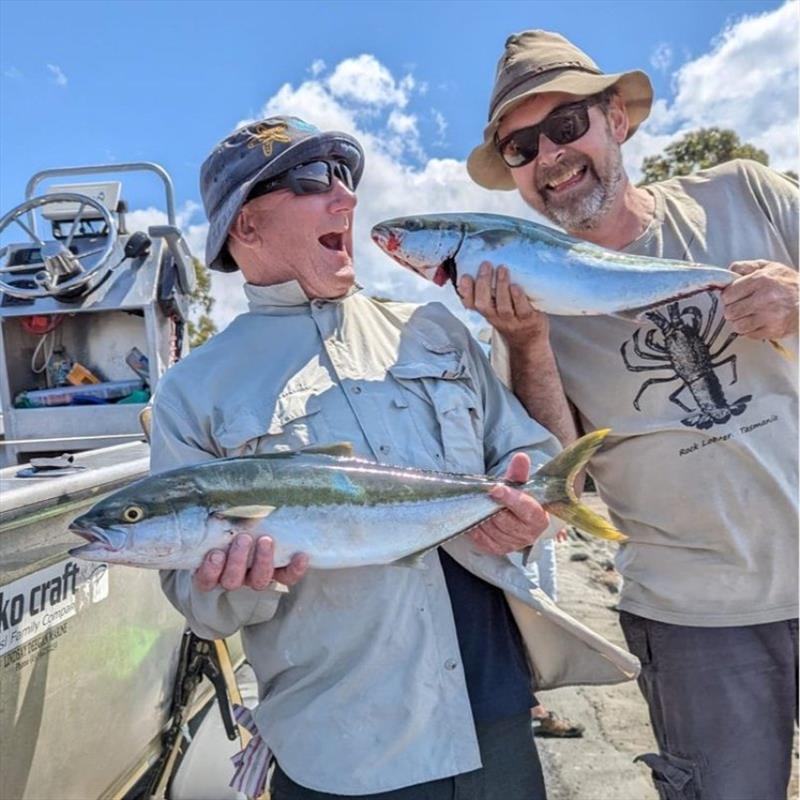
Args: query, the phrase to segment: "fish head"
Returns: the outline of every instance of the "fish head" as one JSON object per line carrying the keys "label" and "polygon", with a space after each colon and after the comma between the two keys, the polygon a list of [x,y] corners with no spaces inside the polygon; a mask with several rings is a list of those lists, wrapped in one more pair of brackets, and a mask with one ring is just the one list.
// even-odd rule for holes
{"label": "fish head", "polygon": [[87,560],[154,568],[191,568],[198,565],[206,552],[216,546],[224,546],[225,536],[224,525],[204,507],[186,498],[160,494],[154,477],[128,486],[102,500],[68,526],[71,532],[87,540],[87,544],[71,549],[69,554]]}
{"label": "fish head", "polygon": [[376,224],[371,231],[372,240],[388,255],[398,263],[440,286],[450,281],[456,282],[455,259],[465,235],[465,226],[459,219],[446,215],[420,215],[392,219]]}

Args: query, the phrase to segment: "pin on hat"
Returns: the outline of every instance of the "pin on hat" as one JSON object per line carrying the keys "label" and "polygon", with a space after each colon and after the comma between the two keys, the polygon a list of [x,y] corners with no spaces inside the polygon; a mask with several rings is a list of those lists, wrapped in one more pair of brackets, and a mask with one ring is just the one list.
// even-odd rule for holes
{"label": "pin on hat", "polygon": [[230,227],[254,186],[261,182],[275,177],[294,167],[316,159],[333,158],[343,160],[351,171],[354,186],[358,185],[364,167],[364,152],[357,140],[345,133],[334,131],[323,131],[299,118],[290,116],[277,116],[242,126],[221,141],[203,163],[200,176],[200,190],[209,225],[206,247],[206,263],[210,269],[231,272],[239,269],[228,253],[225,245]]}

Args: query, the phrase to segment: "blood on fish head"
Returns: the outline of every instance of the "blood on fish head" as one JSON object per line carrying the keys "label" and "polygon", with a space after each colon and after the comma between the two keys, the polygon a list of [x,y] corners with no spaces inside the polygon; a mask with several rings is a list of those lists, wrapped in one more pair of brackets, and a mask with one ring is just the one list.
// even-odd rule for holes
{"label": "blood on fish head", "polygon": [[382,222],[374,226],[371,233],[373,241],[396,262],[440,286],[452,280],[453,272],[452,260],[457,252],[464,235],[462,227],[441,216],[403,217]]}
{"label": "blood on fish head", "polygon": [[378,224],[373,227],[371,231],[371,236],[373,240],[381,249],[390,254],[395,253],[400,247],[402,241],[396,230],[391,228],[385,224]]}

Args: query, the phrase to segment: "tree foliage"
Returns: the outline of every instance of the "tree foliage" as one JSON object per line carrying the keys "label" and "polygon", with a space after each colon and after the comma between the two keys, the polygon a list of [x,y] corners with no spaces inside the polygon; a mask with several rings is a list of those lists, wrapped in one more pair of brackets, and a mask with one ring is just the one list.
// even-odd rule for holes
{"label": "tree foliage", "polygon": [[215,301],[211,294],[211,277],[209,271],[198,258],[193,258],[195,273],[197,279],[195,289],[189,296],[190,304],[190,318],[188,322],[188,333],[191,348],[199,347],[217,332],[217,328],[210,314]]}
{"label": "tree foliage", "polygon": [[689,175],[699,170],[709,168],[733,159],[742,158],[753,160],[765,165],[769,164],[769,158],[766,152],[748,143],[743,143],[734,131],[712,127],[689,132],[680,139],[668,145],[662,155],[645,157],[642,166],[643,177],[639,185],[643,185],[675,176]]}

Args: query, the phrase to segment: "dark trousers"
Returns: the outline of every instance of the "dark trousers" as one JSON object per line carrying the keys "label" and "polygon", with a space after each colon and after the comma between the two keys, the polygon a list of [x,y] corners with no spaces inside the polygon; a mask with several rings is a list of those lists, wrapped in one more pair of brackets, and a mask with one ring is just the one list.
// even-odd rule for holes
{"label": "dark trousers", "polygon": [[[483,768],[452,777],[381,793],[358,796],[364,800],[547,800],[542,771],[532,734],[529,713],[490,723],[476,725]],[[305,788],[289,779],[276,764],[271,787],[271,800],[347,800],[352,797],[319,792]]]}
{"label": "dark trousers", "polygon": [[796,619],[766,624],[725,628],[692,627],[668,624],[621,612],[620,621],[629,649],[643,662],[639,685],[649,707],[651,722],[661,753],[639,756],[651,769],[661,800],[785,800],[791,769],[791,754],[798,703],[798,623]]}

